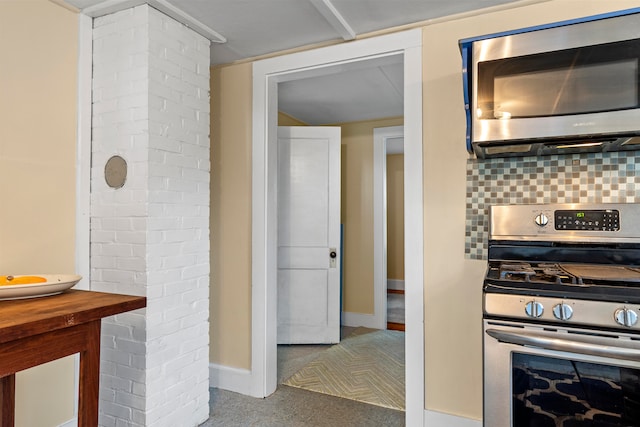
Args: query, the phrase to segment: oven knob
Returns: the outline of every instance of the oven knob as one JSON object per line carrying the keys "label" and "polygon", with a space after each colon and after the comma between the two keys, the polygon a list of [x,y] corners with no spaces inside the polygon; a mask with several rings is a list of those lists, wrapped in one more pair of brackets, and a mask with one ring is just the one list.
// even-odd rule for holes
{"label": "oven knob", "polygon": [[572,317],[573,313],[573,308],[569,305],[564,303],[560,303],[555,305],[552,310],[555,318],[559,319],[560,320],[568,320]]}
{"label": "oven knob", "polygon": [[544,214],[541,213],[535,217],[535,222],[538,226],[543,227],[547,225],[549,221],[548,217]]}
{"label": "oven knob", "polygon": [[615,321],[619,324],[623,326],[630,327],[634,326],[638,322],[638,317],[637,313],[633,310],[625,308],[622,308],[615,311],[614,315]]}
{"label": "oven knob", "polygon": [[525,311],[528,317],[538,318],[541,317],[544,311],[544,309],[543,305],[539,302],[535,301],[531,301],[525,304]]}

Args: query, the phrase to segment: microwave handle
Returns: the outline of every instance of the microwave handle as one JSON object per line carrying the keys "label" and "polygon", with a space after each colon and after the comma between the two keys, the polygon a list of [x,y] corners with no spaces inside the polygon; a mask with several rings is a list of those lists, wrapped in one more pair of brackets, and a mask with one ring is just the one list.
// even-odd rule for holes
{"label": "microwave handle", "polygon": [[630,348],[611,345],[610,339],[595,338],[591,337],[588,341],[584,341],[577,339],[568,340],[563,338],[558,338],[535,333],[521,331],[516,333],[493,329],[487,329],[486,333],[497,340],[502,342],[552,350],[618,359],[625,360],[640,361],[640,349]]}

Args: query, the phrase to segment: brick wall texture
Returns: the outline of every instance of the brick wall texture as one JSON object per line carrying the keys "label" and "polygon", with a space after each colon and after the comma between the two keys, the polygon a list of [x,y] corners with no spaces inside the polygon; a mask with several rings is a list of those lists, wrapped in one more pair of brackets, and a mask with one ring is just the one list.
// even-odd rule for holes
{"label": "brick wall texture", "polygon": [[[91,290],[147,296],[147,308],[103,320],[100,402],[100,426],[197,426],[208,418],[209,260],[209,40],[147,5],[143,5],[94,19],[92,165],[91,190]],[[105,163],[114,154],[123,157],[127,163],[128,173],[124,187],[110,189],[104,178]]]}

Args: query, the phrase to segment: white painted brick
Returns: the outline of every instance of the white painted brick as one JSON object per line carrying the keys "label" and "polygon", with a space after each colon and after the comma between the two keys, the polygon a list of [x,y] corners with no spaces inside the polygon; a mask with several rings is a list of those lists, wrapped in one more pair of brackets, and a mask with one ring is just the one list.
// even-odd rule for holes
{"label": "white painted brick", "polygon": [[130,393],[118,393],[115,398],[115,403],[132,409],[137,409],[144,410],[146,406],[145,398],[138,396],[134,395]]}
{"label": "white painted brick", "polygon": [[118,324],[111,322],[104,322],[102,327],[102,331],[108,336],[123,337],[131,337],[132,333],[132,329],[130,326],[122,324]]}
{"label": "white painted brick", "polygon": [[142,427],[147,426],[146,421],[146,413],[138,410],[134,409],[132,411],[132,421],[117,420],[118,424],[116,427]]}
{"label": "white painted brick", "polygon": [[105,401],[100,406],[101,412],[108,415],[111,415],[117,418],[126,419],[131,419],[131,408],[111,402]]}
{"label": "white painted brick", "polygon": [[91,241],[95,243],[111,243],[115,242],[116,238],[116,233],[115,231],[100,229],[96,229],[91,231]]}
{"label": "white painted brick", "polygon": [[142,217],[146,216],[147,212],[146,210],[146,206],[139,204],[135,205],[119,205],[115,207],[114,211],[115,215],[120,216],[136,217],[137,216]]}
{"label": "white painted brick", "polygon": [[[112,390],[123,391],[129,393],[131,393],[133,383],[129,380],[124,379],[112,376],[106,376],[106,375],[101,378],[101,389],[105,390]],[[112,393],[112,401],[116,401],[115,393]]]}
{"label": "white painted brick", "polygon": [[[123,258],[119,257],[114,260],[115,264],[114,268],[131,271],[138,271],[145,268],[145,261],[142,259],[130,257]],[[104,267],[105,269],[110,267]]]}
{"label": "white painted brick", "polygon": [[181,270],[165,270],[163,271],[157,271],[149,272],[149,283],[159,283],[164,284],[174,282],[181,280]]}
{"label": "white painted brick", "polygon": [[[196,284],[196,287],[192,286],[188,291],[182,293],[181,298],[181,302],[185,304],[190,304],[197,301],[201,300],[206,301],[207,307],[206,307],[208,311],[208,296],[209,290],[206,288],[198,288]],[[208,265],[206,268],[208,272]]]}
{"label": "white painted brick", "polygon": [[189,181],[176,179],[169,179],[166,186],[167,190],[177,192],[195,193],[198,189],[198,183],[193,181]]}
{"label": "white painted brick", "polygon": [[[208,156],[210,151],[208,146],[200,146],[196,143],[191,144],[182,144],[182,154],[188,156],[193,157],[198,159],[202,158],[206,155]],[[197,178],[198,182],[204,181],[209,182],[209,174],[205,174]]]}
{"label": "white painted brick", "polygon": [[209,266],[204,264],[199,265],[195,265],[187,266],[181,271],[183,271],[182,275],[184,279],[188,279],[200,277],[206,275],[208,275],[209,271]]}
{"label": "white painted brick", "polygon": [[[129,256],[127,257],[133,256],[133,248],[131,245],[125,244],[112,243],[105,245],[99,245],[100,251],[102,256]],[[98,245],[94,245],[94,247],[98,248]]]}
{"label": "white painted brick", "polygon": [[[105,348],[102,371],[123,382],[111,382],[116,391],[106,398],[112,403],[101,412],[101,425],[196,425],[205,420],[208,413],[208,248],[209,124],[209,42],[189,29],[147,6],[139,7],[95,20],[94,47],[95,60],[93,154],[92,189],[92,246],[92,288],[116,291],[124,290],[148,296],[148,308],[136,317],[114,316],[113,327],[103,327]],[[129,176],[123,189],[113,190],[106,186],[101,168],[114,151],[123,156],[129,164]],[[132,330],[114,326],[135,325]],[[130,384],[134,396],[125,389]]]}
{"label": "white painted brick", "polygon": [[[111,335],[103,334],[101,336],[101,348],[105,350],[109,349],[113,349],[116,347],[115,342],[115,337]],[[108,322],[104,321],[101,323],[105,324]]]}
{"label": "white painted brick", "polygon": [[165,160],[165,152],[182,153],[182,142],[167,138],[158,138],[153,140],[154,144],[153,148],[154,150],[154,155],[158,157],[151,159],[163,164]]}
{"label": "white painted brick", "polygon": [[139,231],[117,231],[113,233],[115,237],[115,241],[118,243],[135,244],[146,244],[146,237],[144,233]]}
{"label": "white painted brick", "polygon": [[116,268],[116,259],[112,257],[108,256],[101,256],[97,254],[92,255],[91,264],[93,268],[98,269],[107,269]]}
{"label": "white painted brick", "polygon": [[[125,421],[122,419],[117,419],[113,418],[114,422],[113,427],[136,427],[139,425],[134,422],[130,421]],[[133,409],[132,411],[132,418],[133,416]]]}
{"label": "white painted brick", "polygon": [[129,379],[133,381],[143,383],[145,380],[145,371],[141,369],[135,369],[127,366],[115,364],[115,375],[122,378]]}
{"label": "white painted brick", "polygon": [[[129,339],[124,339],[117,336],[115,340],[116,345],[115,350],[121,351],[130,355],[142,355],[146,354],[146,347],[145,343],[133,341]],[[134,367],[130,366],[130,359],[128,359],[127,364],[122,366]]]}
{"label": "white painted brick", "polygon": [[182,155],[171,153],[166,153],[166,160],[172,164],[181,166],[187,168],[198,168],[198,158],[187,157]]}
{"label": "white painted brick", "polygon": [[[108,402],[114,402],[115,400],[115,390],[108,388],[104,387],[100,387],[99,389],[100,399],[105,401]],[[105,384],[109,382],[108,376],[101,376],[100,381],[100,385]]]}
{"label": "white painted brick", "polygon": [[116,371],[116,364],[106,360],[102,360],[101,363],[101,375],[115,375]]}

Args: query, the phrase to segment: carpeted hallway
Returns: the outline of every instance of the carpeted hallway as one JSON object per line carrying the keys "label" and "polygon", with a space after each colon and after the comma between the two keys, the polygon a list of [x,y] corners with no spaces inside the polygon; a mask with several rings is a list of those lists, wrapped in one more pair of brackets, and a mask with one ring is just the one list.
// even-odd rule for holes
{"label": "carpeted hallway", "polygon": [[[405,412],[379,406],[285,385],[282,383],[309,367],[316,366],[334,345],[298,345],[296,346],[278,346],[278,388],[275,393],[264,399],[257,399],[218,389],[211,389],[210,418],[202,427],[215,426],[257,426],[261,427],[336,426],[404,426]],[[356,336],[362,332],[351,328],[343,328],[343,336],[350,336],[354,331]],[[391,345],[404,347],[404,338],[400,341],[396,338]],[[387,347],[391,343],[386,341]]]}

